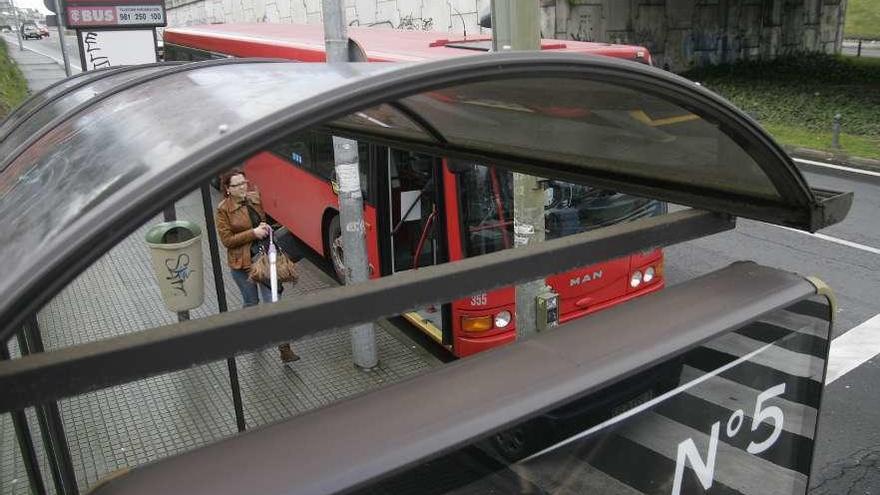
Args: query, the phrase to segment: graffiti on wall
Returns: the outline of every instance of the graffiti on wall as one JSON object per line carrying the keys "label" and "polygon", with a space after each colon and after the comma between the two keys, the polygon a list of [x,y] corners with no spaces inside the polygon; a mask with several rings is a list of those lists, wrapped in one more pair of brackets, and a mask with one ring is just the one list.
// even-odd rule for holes
{"label": "graffiti on wall", "polygon": [[416,18],[411,15],[407,15],[402,17],[398,26],[396,27],[399,29],[413,31],[419,30],[424,31],[429,31],[433,29],[434,22],[432,18]]}
{"label": "graffiti on wall", "polygon": [[[389,28],[412,31],[454,31],[466,33],[482,33],[478,22],[480,13],[488,7],[490,0],[460,0],[454,4],[448,1],[426,2],[422,0],[400,0],[393,2],[386,0],[360,0],[347,2],[346,14],[351,26]],[[168,16],[169,26],[174,27],[194,24],[252,22],[289,23],[321,23],[321,2],[296,0],[169,0]]]}
{"label": "graffiti on wall", "polygon": [[[430,31],[434,29],[434,22],[433,18],[427,17],[428,18],[416,17],[410,14],[411,15],[402,16],[397,24],[395,24],[390,20],[379,21],[367,24],[368,27],[389,27],[395,29],[410,31]],[[360,26],[360,21],[356,19],[350,22],[348,26]]]}

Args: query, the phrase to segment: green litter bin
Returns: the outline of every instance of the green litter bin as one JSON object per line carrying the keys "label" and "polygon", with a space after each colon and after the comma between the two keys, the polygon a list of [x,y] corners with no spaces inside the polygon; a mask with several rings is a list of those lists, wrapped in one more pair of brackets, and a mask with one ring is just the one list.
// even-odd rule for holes
{"label": "green litter bin", "polygon": [[198,307],[204,302],[204,286],[201,237],[201,228],[193,222],[185,221],[173,221],[158,224],[149,229],[146,235],[146,242],[150,249],[153,271],[163,299],[166,305],[171,311],[178,312],[190,310]]}

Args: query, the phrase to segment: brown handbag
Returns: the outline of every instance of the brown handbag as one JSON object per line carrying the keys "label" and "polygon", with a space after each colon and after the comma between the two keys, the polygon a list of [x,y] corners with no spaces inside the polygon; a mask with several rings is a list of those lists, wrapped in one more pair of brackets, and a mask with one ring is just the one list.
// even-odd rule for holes
{"label": "brown handbag", "polygon": [[[278,252],[276,259],[276,268],[278,281],[279,283],[296,281],[297,276],[295,263],[283,253]],[[251,266],[249,272],[249,278],[252,282],[270,285],[270,271],[268,255],[262,254]]]}
{"label": "brown handbag", "polygon": [[[269,256],[261,246],[261,254],[255,262],[253,262],[249,270],[249,280],[255,283],[262,283],[266,285],[270,285],[270,275]],[[293,282],[297,280],[296,265],[283,251],[276,249],[276,270],[278,283],[289,282]],[[270,230],[269,245],[269,249],[275,248],[272,233]]]}

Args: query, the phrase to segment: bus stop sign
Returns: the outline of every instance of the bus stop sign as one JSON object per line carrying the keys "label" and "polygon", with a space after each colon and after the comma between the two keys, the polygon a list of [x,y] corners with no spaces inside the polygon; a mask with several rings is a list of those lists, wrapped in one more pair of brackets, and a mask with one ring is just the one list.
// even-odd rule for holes
{"label": "bus stop sign", "polygon": [[164,0],[115,0],[111,2],[91,0],[67,0],[64,5],[64,11],[67,17],[66,26],[78,29],[84,28],[139,27],[159,27],[166,26],[166,20]]}

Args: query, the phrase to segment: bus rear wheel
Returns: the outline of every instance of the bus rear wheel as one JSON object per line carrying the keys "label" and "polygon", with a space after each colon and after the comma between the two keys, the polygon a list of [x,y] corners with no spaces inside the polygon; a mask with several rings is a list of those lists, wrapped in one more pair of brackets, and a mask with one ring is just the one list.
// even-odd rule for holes
{"label": "bus rear wheel", "polygon": [[332,266],[335,277],[340,283],[344,283],[346,270],[344,263],[344,254],[341,231],[339,215],[335,215],[330,222],[326,230],[326,236],[327,256]]}

